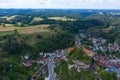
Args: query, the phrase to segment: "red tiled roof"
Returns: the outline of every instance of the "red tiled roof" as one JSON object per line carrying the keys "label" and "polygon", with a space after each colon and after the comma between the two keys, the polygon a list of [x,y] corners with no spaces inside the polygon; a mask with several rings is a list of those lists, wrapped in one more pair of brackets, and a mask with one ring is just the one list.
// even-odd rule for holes
{"label": "red tiled roof", "polygon": [[41,61],[44,61],[46,59],[43,57],[42,56]]}
{"label": "red tiled roof", "polygon": [[33,64],[30,63],[24,64],[26,67],[29,67]]}
{"label": "red tiled roof", "polygon": [[60,58],[55,58],[54,60],[55,62],[59,62],[60,60]]}
{"label": "red tiled roof", "polygon": [[91,54],[91,51],[85,48],[83,48],[83,51],[87,54]]}
{"label": "red tiled roof", "polygon": [[67,50],[72,52],[73,51],[76,49],[72,47],[69,47]]}
{"label": "red tiled roof", "polygon": [[32,66],[32,62],[30,61],[26,61],[28,62],[23,62],[23,65],[27,67],[28,67]]}

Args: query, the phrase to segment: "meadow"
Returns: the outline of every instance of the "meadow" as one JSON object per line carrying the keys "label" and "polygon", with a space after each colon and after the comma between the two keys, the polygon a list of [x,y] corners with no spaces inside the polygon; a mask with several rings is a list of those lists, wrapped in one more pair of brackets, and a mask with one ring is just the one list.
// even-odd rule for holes
{"label": "meadow", "polygon": [[64,17],[48,17],[48,19],[55,20],[68,21],[75,21],[75,19]]}
{"label": "meadow", "polygon": [[50,25],[45,25],[47,24],[43,25],[39,25],[26,27],[11,27],[13,26],[8,27],[4,27],[0,26],[0,36],[7,34],[13,33],[11,32],[15,30],[16,30],[21,34],[28,34],[40,32],[48,32],[50,31],[46,28]]}

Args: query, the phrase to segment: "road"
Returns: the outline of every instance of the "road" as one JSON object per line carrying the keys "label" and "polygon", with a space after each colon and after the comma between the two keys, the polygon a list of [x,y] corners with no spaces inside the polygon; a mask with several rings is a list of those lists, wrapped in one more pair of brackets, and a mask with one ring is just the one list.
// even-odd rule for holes
{"label": "road", "polygon": [[76,35],[75,38],[75,45],[80,46],[81,44],[79,37]]}
{"label": "road", "polygon": [[54,70],[54,66],[53,62],[54,56],[50,56],[52,57],[49,57],[48,67],[49,79],[50,80],[57,80],[55,77]]}

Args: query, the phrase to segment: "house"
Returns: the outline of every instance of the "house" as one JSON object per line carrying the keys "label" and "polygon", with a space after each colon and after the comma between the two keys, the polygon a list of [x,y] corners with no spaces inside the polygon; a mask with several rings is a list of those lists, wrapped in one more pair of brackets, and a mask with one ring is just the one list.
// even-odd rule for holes
{"label": "house", "polygon": [[69,64],[68,67],[68,69],[72,69],[74,66],[76,69],[77,65],[75,64]]}
{"label": "house", "polygon": [[43,57],[40,59],[40,63],[43,64],[45,63],[45,57]]}
{"label": "house", "polygon": [[45,77],[45,80],[49,80],[49,77]]}
{"label": "house", "polygon": [[61,57],[62,55],[61,54],[57,54],[56,57]]}
{"label": "house", "polygon": [[40,54],[41,57],[43,54],[43,52],[38,53]]}
{"label": "house", "polygon": [[48,64],[45,64],[43,70],[45,72],[43,72],[47,77],[48,75]]}
{"label": "house", "polygon": [[64,53],[64,50],[61,50],[61,53]]}
{"label": "house", "polygon": [[105,64],[106,69],[104,69],[108,72],[113,72],[113,71],[117,73],[118,80],[120,80],[119,77],[120,79],[120,60],[118,59],[116,60],[108,60]]}
{"label": "house", "polygon": [[94,60],[98,62],[98,64],[103,65],[106,63],[106,58],[103,56],[99,54],[100,55],[95,54],[97,55],[94,55]]}
{"label": "house", "polygon": [[21,63],[26,67],[31,67],[32,65],[32,61],[26,60]]}
{"label": "house", "polygon": [[81,32],[80,37],[85,38],[87,37],[82,33]]}
{"label": "house", "polygon": [[116,44],[108,44],[108,47],[109,51],[118,51],[119,50],[119,46]]}
{"label": "house", "polygon": [[60,58],[54,58],[54,62],[57,64],[60,60]]}
{"label": "house", "polygon": [[102,38],[99,38],[99,43],[101,44],[105,44],[106,40]]}
{"label": "house", "polygon": [[44,53],[44,57],[49,57],[54,55],[55,54],[49,53]]}
{"label": "house", "polygon": [[106,52],[107,50],[108,49],[104,46],[101,46],[99,47],[102,52]]}
{"label": "house", "polygon": [[76,49],[74,47],[70,47],[68,48],[67,49],[67,50],[69,53],[74,51]]}
{"label": "house", "polygon": [[31,57],[29,56],[31,55],[28,54],[24,55],[25,60],[26,59],[29,59]]}
{"label": "house", "polygon": [[38,80],[39,77],[38,74],[35,73],[35,75],[34,73],[31,79],[32,80]]}
{"label": "house", "polygon": [[91,40],[94,44],[101,45],[105,44],[106,43],[106,39],[100,38],[92,38],[88,39]]}
{"label": "house", "polygon": [[92,51],[85,48],[83,48],[83,52],[84,50],[85,54],[87,54],[87,55],[92,57],[93,56]]}

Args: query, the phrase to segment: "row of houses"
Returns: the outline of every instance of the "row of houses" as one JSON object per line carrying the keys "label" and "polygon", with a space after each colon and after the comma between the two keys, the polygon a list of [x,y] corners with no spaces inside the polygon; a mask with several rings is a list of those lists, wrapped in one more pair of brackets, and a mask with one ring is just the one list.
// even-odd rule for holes
{"label": "row of houses", "polygon": [[91,64],[86,64],[81,62],[77,60],[73,60],[73,62],[72,60],[73,64],[69,64],[68,67],[68,69],[75,68],[76,68],[78,72],[80,72],[82,68],[83,69],[87,69],[85,70],[89,69],[90,65]]}
{"label": "row of houses", "polygon": [[[117,60],[108,60],[105,64],[106,69],[104,69],[108,72],[116,72],[117,73],[117,77],[120,78],[120,59],[115,59]],[[119,79],[118,78],[118,80],[119,80]]]}
{"label": "row of houses", "polygon": [[99,54],[95,54],[97,55],[93,55],[95,56],[93,57],[95,61],[97,61],[99,65],[104,65],[107,60],[106,57],[103,56]]}
{"label": "row of houses", "polygon": [[103,52],[109,51],[110,52],[114,51],[116,51],[114,52],[119,51],[120,47],[115,43],[107,43],[107,40],[102,38],[89,38],[90,41],[92,41],[94,46],[92,46],[93,51],[96,51],[101,50]]}
{"label": "row of houses", "polygon": [[106,43],[106,39],[100,38],[89,38],[89,40],[93,42],[93,43],[98,45],[102,45]]}
{"label": "row of houses", "polygon": [[108,46],[108,48],[110,52],[113,51],[119,51],[120,48],[119,47],[116,43],[109,43]]}
{"label": "row of houses", "polygon": [[[120,78],[120,59],[107,60],[106,57],[103,56],[99,54],[98,56],[98,54],[94,56],[94,60],[97,61],[98,64],[103,66],[107,69],[104,69],[108,72],[116,72],[118,77],[119,78]],[[118,80],[119,80],[120,79],[118,79]]]}

